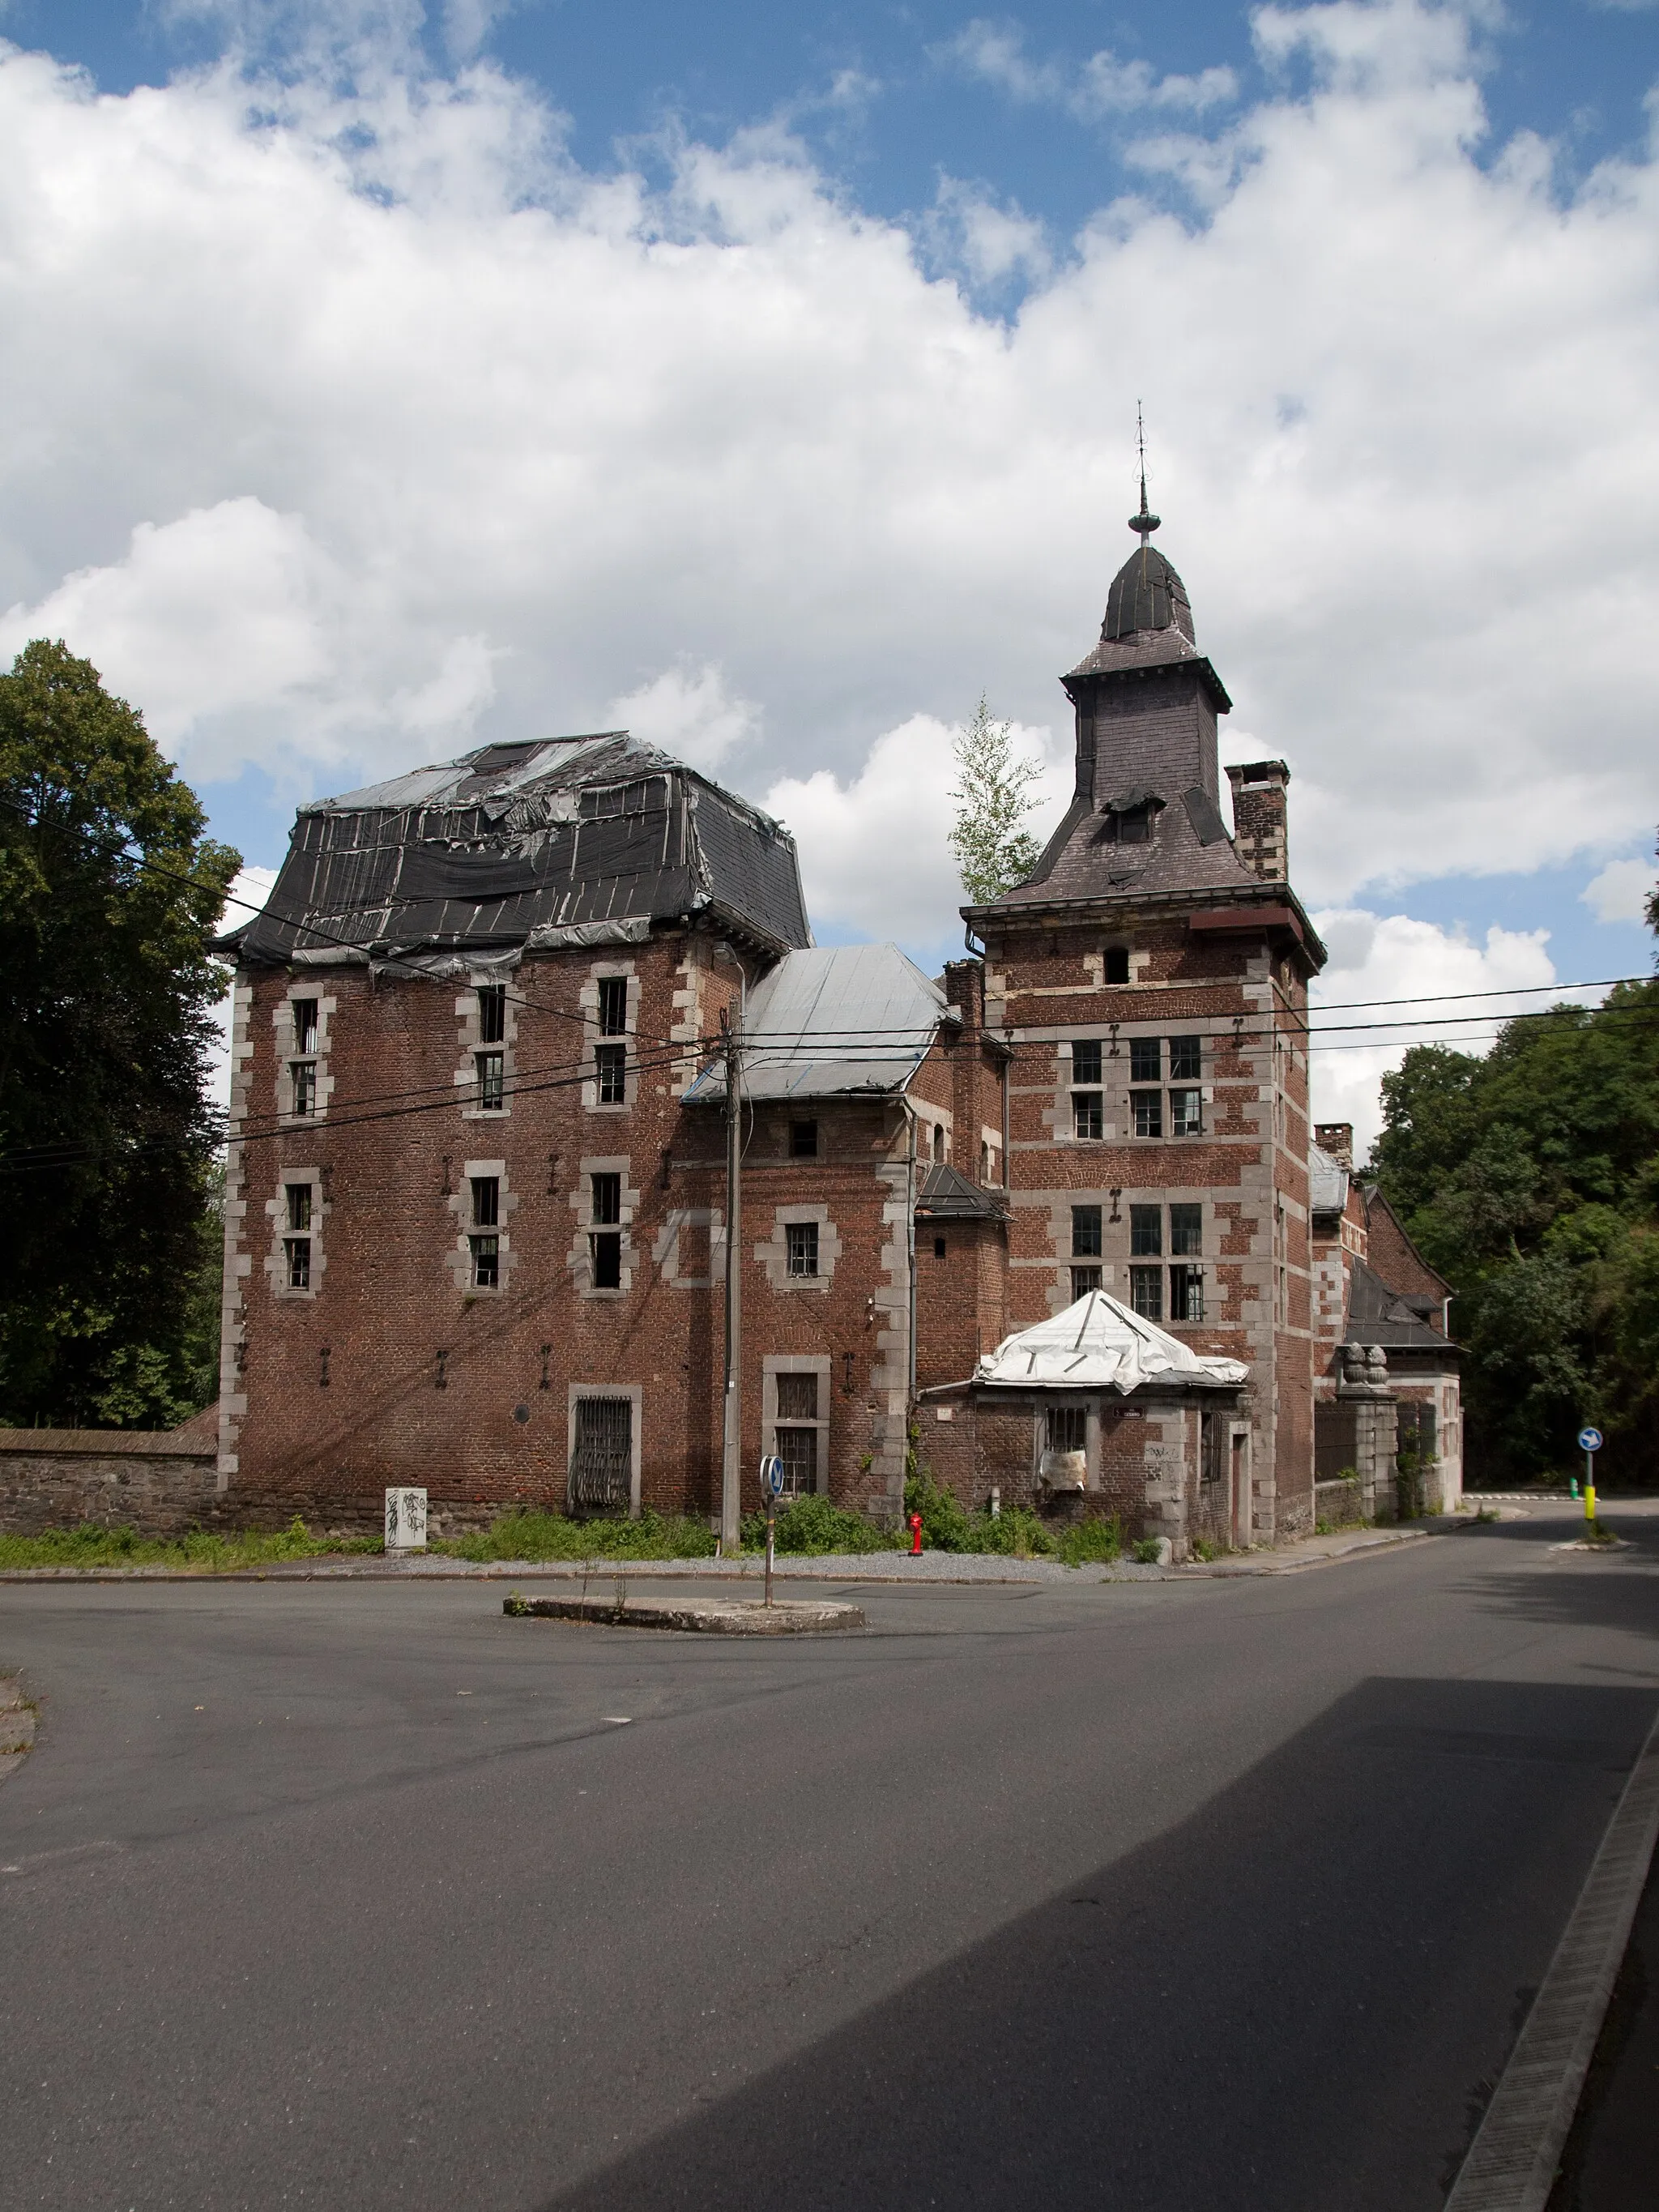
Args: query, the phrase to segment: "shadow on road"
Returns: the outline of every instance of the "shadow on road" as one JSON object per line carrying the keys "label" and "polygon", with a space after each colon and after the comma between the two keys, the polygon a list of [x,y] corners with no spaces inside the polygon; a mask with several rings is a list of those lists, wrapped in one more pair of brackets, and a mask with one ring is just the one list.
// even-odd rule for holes
{"label": "shadow on road", "polygon": [[[1431,2212],[1440,2202],[1575,1898],[1656,1701],[1634,1689],[1379,1679],[1364,1686],[1182,1826],[1096,1873],[589,2181],[550,2200],[546,2212],[629,2208],[1121,2207],[1124,2212]],[[949,1885],[952,1839],[943,1834],[917,1885]],[[751,2058],[765,2023],[732,2019],[731,2048]],[[768,1899],[755,1895],[746,1942],[764,1946]],[[788,2033],[788,1992],[777,1990],[766,2008],[779,2036]]]}

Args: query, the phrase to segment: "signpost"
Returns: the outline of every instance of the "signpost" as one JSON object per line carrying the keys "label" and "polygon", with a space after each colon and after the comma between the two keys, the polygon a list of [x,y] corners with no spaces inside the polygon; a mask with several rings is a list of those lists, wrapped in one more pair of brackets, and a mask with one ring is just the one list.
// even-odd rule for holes
{"label": "signpost", "polygon": [[766,1504],[766,1539],[764,1605],[769,1608],[773,1604],[773,1579],[775,1506],[784,1486],[784,1468],[781,1458],[774,1455],[763,1457],[760,1472]]}
{"label": "signpost", "polygon": [[1596,1518],[1594,1458],[1604,1442],[1601,1431],[1593,1425],[1587,1425],[1579,1433],[1577,1442],[1586,1455],[1586,1471],[1583,1497],[1586,1522],[1594,1527]]}

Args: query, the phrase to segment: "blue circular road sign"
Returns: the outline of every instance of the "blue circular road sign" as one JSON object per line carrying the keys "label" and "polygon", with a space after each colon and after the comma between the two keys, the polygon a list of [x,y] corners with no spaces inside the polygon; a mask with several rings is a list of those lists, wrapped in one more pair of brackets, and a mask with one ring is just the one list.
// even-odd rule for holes
{"label": "blue circular road sign", "polygon": [[1589,1453],[1593,1453],[1601,1448],[1603,1442],[1602,1431],[1593,1426],[1587,1426],[1578,1434],[1577,1442],[1580,1449]]}
{"label": "blue circular road sign", "polygon": [[762,1460],[761,1473],[763,1487],[772,1498],[781,1496],[784,1485],[784,1469],[781,1459],[775,1455],[768,1455]]}

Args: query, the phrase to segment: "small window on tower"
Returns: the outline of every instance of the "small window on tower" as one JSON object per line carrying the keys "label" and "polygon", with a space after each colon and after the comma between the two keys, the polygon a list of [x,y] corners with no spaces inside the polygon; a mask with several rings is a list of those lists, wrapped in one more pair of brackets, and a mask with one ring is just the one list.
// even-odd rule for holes
{"label": "small window on tower", "polygon": [[624,976],[600,978],[599,983],[599,1026],[601,1034],[609,1036],[623,1036],[627,1030],[628,979]]}
{"label": "small window on tower", "polygon": [[787,1272],[792,1278],[816,1278],[819,1272],[819,1230],[817,1222],[786,1224]]}
{"label": "small window on tower", "polygon": [[500,1051],[477,1052],[475,1058],[479,1109],[483,1112],[500,1113],[505,1111],[504,1067],[504,1054]]}
{"label": "small window on tower", "polygon": [[1170,1037],[1170,1075],[1172,1081],[1198,1081],[1201,1075],[1201,1038],[1196,1036]]}
{"label": "small window on tower", "polygon": [[1159,1082],[1162,1076],[1162,1055],[1161,1039],[1155,1037],[1137,1037],[1130,1040],[1131,1081],[1138,1084]]}
{"label": "small window on tower", "polygon": [[477,993],[480,1042],[486,1044],[497,1044],[504,1041],[506,989],[502,985],[480,986]]}
{"label": "small window on tower", "polygon": [[934,1164],[945,1164],[946,1152],[945,1133],[942,1124],[935,1124],[933,1131],[932,1144],[932,1154]]}
{"label": "small window on tower", "polygon": [[1077,1257],[1098,1257],[1103,1252],[1102,1208],[1097,1205],[1083,1205],[1072,1207],[1072,1254]]}
{"label": "small window on tower", "polygon": [[319,1006],[316,999],[295,999],[292,1002],[295,1042],[295,1049],[300,1055],[310,1055],[317,1051],[319,1028]]}
{"label": "small window on tower", "polygon": [[1102,1082],[1102,1046],[1099,1039],[1073,1041],[1072,1047],[1072,1082],[1077,1085],[1099,1085]]}
{"label": "small window on tower", "polygon": [[492,1176],[475,1176],[471,1179],[473,1225],[478,1227],[495,1227],[499,1220],[499,1178]]}
{"label": "small window on tower", "polygon": [[1127,984],[1130,981],[1129,952],[1125,947],[1110,947],[1106,950],[1104,957],[1104,980],[1107,984]]}
{"label": "small window on tower", "polygon": [[596,1097],[598,1104],[626,1104],[626,1046],[605,1044],[595,1048]]}
{"label": "small window on tower", "polygon": [[1151,807],[1143,805],[1125,811],[1116,817],[1118,842],[1125,844],[1146,842],[1150,839]]}
{"label": "small window on tower", "polygon": [[1133,1256],[1160,1255],[1163,1252],[1162,1210],[1158,1206],[1132,1205],[1130,1208],[1130,1249]]}
{"label": "small window on tower", "polygon": [[816,1158],[818,1152],[818,1126],[816,1120],[794,1120],[790,1123],[790,1155],[794,1158]]}
{"label": "small window on tower", "polygon": [[310,1183],[285,1186],[287,1225],[290,1232],[308,1232],[312,1225],[313,1193]]}
{"label": "small window on tower", "polygon": [[595,1224],[605,1225],[620,1224],[622,1179],[618,1172],[599,1172],[591,1176],[591,1218]]}
{"label": "small window on tower", "polygon": [[1195,1256],[1202,1252],[1202,1206],[1198,1204],[1172,1204],[1170,1208],[1170,1253],[1178,1256]]}

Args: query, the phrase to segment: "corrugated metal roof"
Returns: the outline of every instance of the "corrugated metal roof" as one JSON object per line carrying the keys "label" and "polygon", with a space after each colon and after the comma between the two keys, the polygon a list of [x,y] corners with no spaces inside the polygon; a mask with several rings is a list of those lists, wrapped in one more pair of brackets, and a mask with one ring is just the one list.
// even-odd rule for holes
{"label": "corrugated metal roof", "polygon": [[301,809],[282,871],[262,915],[222,942],[247,959],[276,961],[343,945],[362,950],[521,945],[535,930],[672,920],[705,909],[777,949],[811,945],[793,840],[776,822],[655,748],[615,732],[481,748],[452,763],[423,768]]}
{"label": "corrugated metal roof", "polygon": [[1145,1385],[1234,1389],[1247,1381],[1248,1370],[1241,1362],[1200,1354],[1103,1291],[1093,1291],[1051,1318],[1006,1338],[994,1352],[981,1359],[973,1379],[978,1385],[994,1388],[1060,1387],[1079,1389],[1109,1389],[1126,1395]]}
{"label": "corrugated metal roof", "polygon": [[[744,1018],[744,1087],[748,1096],[762,1100],[902,1092],[927,1051],[947,1009],[942,991],[893,945],[814,948],[788,952],[749,994]],[[704,1072],[688,1093],[688,1102],[707,1103],[724,1098],[724,1070],[718,1065]]]}

